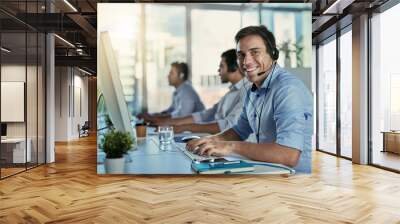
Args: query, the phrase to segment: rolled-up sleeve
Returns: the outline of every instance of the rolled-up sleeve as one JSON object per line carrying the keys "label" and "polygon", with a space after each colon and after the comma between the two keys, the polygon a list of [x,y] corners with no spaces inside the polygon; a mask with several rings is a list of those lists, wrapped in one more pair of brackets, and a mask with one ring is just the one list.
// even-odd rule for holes
{"label": "rolled-up sleeve", "polygon": [[289,85],[285,85],[285,87],[281,87],[276,93],[274,105],[274,119],[276,123],[276,143],[288,147],[297,149],[303,151],[307,128],[306,125],[308,119],[312,119],[312,115],[309,110],[308,107],[309,102],[307,102],[307,98],[305,96],[304,90],[295,85],[297,83],[292,83]]}
{"label": "rolled-up sleeve", "polygon": [[193,119],[195,123],[201,123],[210,122],[215,120],[215,114],[217,110],[219,101],[218,103],[213,106],[213,107],[206,110],[205,110],[198,112],[192,114]]}

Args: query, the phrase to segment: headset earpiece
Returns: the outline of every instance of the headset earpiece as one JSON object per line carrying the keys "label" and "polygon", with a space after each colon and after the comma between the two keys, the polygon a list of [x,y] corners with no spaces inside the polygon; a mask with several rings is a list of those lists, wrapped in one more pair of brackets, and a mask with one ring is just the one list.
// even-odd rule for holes
{"label": "headset earpiece", "polygon": [[272,53],[271,57],[274,61],[278,60],[279,56],[279,52],[277,48],[276,47],[272,49]]}
{"label": "headset earpiece", "polygon": [[228,66],[228,71],[231,72],[235,72],[238,68],[237,63],[236,65],[236,60],[235,63],[229,63]]}
{"label": "headset earpiece", "polygon": [[[277,61],[279,57],[279,51],[276,47],[272,47],[271,50],[272,51],[268,51],[267,49],[267,53],[271,55],[270,56],[273,61]],[[271,46],[270,43],[269,46]]]}
{"label": "headset earpiece", "polygon": [[184,78],[184,73],[182,72],[179,73],[179,78],[183,80]]}
{"label": "headset earpiece", "polygon": [[[277,45],[273,45],[271,40],[266,34],[262,34],[264,35],[261,35],[264,39],[266,43],[267,46],[267,53],[269,53],[271,57],[274,61],[278,60],[279,56],[279,51],[276,46]],[[268,51],[268,49],[269,49],[271,50]]]}

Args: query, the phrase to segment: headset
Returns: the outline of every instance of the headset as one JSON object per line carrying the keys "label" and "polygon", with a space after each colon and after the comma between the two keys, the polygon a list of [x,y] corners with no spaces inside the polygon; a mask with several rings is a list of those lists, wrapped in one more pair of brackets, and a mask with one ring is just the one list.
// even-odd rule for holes
{"label": "headset", "polygon": [[234,63],[227,63],[227,68],[228,72],[232,72],[230,73],[237,71],[238,67],[237,63],[236,62]]}
{"label": "headset", "polygon": [[[265,40],[265,41],[268,46],[267,47],[267,52],[270,56],[273,61],[273,63],[270,67],[274,66],[269,74],[271,76],[269,80],[264,94],[264,98],[258,115],[257,111],[257,110],[253,102],[252,104],[255,109],[256,115],[257,116],[258,116],[258,123],[256,135],[257,141],[258,144],[259,142],[259,136],[261,128],[261,117],[265,102],[267,95],[274,71],[276,67],[276,64],[279,57],[279,51],[276,46],[276,45],[277,44],[273,45],[272,41],[265,31],[258,34]],[[261,73],[257,75],[259,76],[265,73]]]}
{"label": "headset", "polygon": [[183,72],[180,72],[179,75],[178,75],[181,80],[184,80],[185,76]]}
{"label": "headset", "polygon": [[184,80],[184,81],[188,79],[189,71],[187,64],[182,62],[183,63],[175,62],[170,65],[172,65],[176,67],[178,73],[177,75],[179,79]]}
{"label": "headset", "polygon": [[279,51],[276,46],[276,44],[274,45],[272,44],[272,40],[270,38],[267,34],[268,33],[261,32],[263,33],[258,33],[265,41],[268,46],[267,51],[268,55],[269,53],[271,57],[274,61],[277,61],[279,57]]}
{"label": "headset", "polygon": [[227,68],[228,72],[232,72],[230,73],[237,71],[238,67],[238,65],[236,61],[237,60],[231,61],[232,60],[227,60],[227,57],[225,57],[225,61],[227,65]]}

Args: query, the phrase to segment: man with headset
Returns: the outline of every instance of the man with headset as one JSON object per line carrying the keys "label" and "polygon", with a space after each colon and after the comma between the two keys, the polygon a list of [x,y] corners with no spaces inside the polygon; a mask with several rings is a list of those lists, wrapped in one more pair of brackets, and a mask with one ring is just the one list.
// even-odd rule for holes
{"label": "man with headset", "polygon": [[222,83],[231,83],[229,90],[214,106],[206,110],[193,113],[187,117],[175,118],[169,120],[159,125],[174,125],[174,132],[177,133],[184,131],[190,131],[199,133],[208,133],[215,134],[233,126],[236,122],[241,112],[244,99],[246,92],[246,88],[244,85],[248,86],[249,82],[244,79],[244,74],[239,69],[237,65],[237,57],[235,49],[231,49],[222,53],[218,71]]}
{"label": "man with headset", "polygon": [[153,123],[160,123],[167,120],[167,119],[181,117],[189,115],[195,112],[204,110],[204,106],[199,96],[189,81],[187,81],[189,74],[189,69],[186,63],[173,62],[169,73],[168,78],[169,85],[174,86],[176,89],[173,94],[173,98],[172,103],[169,108],[165,110],[160,113],[152,115],[145,113],[138,115],[139,118],[142,118],[146,121]]}
{"label": "man with headset", "polygon": [[[254,83],[248,92],[242,112],[235,126],[219,134],[191,141],[187,144],[187,148],[199,154],[225,156],[237,154],[253,160],[283,164],[294,168],[299,172],[311,172],[311,141],[313,129],[313,101],[311,93],[300,80],[280,67],[276,62],[279,56],[274,36],[264,25],[245,27],[236,34],[235,39],[237,45],[238,65],[245,74],[249,81]],[[242,141],[252,133],[256,135],[257,143],[246,142]]]}

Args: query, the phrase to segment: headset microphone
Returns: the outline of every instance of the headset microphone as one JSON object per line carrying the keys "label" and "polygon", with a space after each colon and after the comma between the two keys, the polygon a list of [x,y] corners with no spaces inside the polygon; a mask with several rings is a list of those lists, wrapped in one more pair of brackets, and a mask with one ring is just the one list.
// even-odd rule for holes
{"label": "headset microphone", "polygon": [[[261,72],[256,75],[259,76],[260,76],[268,72]],[[271,69],[273,65],[275,67],[276,62],[275,60],[271,65],[270,69]],[[270,71],[270,73],[271,73],[271,72]]]}

